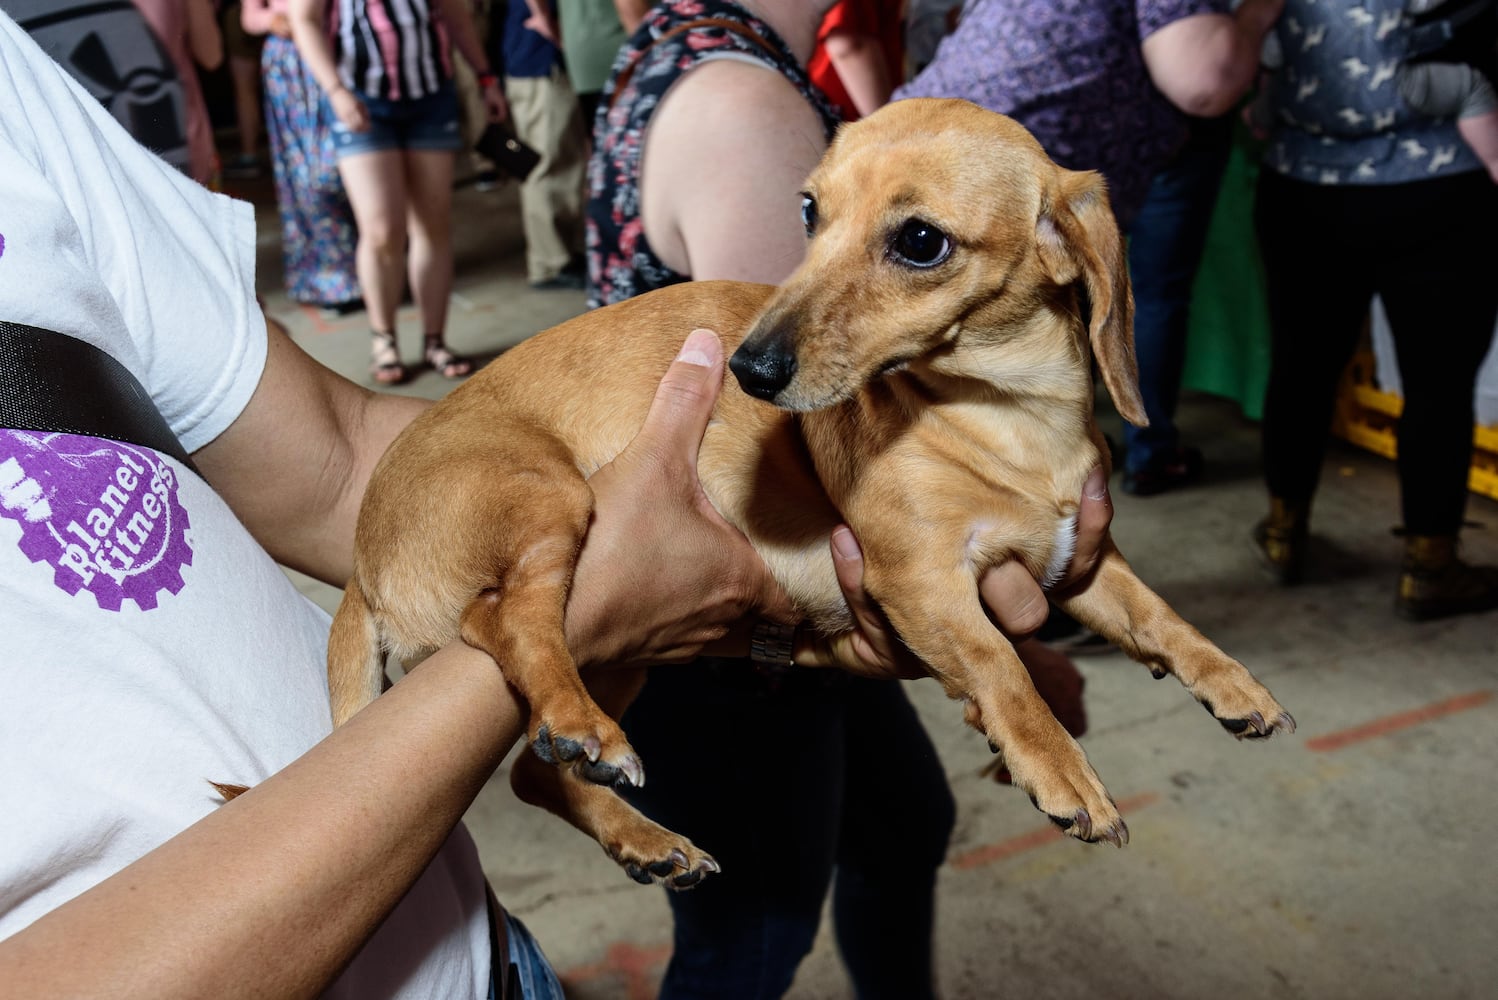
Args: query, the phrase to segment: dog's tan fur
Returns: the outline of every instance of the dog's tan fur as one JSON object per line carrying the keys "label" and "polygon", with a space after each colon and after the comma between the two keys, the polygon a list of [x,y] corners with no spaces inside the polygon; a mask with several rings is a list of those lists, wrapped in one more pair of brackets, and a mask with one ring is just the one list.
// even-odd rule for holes
{"label": "dog's tan fur", "polygon": [[[738,365],[794,358],[794,375],[774,388],[773,407],[727,385],[701,449],[698,472],[713,504],[748,536],[797,606],[824,633],[851,627],[826,545],[833,525],[848,522],[865,549],[865,584],[907,644],[1000,751],[1017,784],[1075,837],[1121,843],[1128,831],[1084,753],[1041,701],[1013,648],[984,613],[975,582],[985,569],[1013,557],[1042,577],[1062,566],[1085,477],[1107,454],[1092,415],[1092,359],[1124,418],[1141,424],[1124,249],[1099,176],[1059,169],[1025,130],[1010,120],[961,101],[901,101],[842,131],[806,186],[819,215],[805,262],[780,289],[724,282],[684,283],[579,317],[516,346],[412,424],[380,463],[360,513],[355,574],[334,624],[328,666],[337,722],[378,694],[383,650],[405,659],[461,637],[492,655],[531,709],[530,736],[539,754],[574,762],[561,772],[526,754],[513,773],[520,794],[561,814],[595,838],[636,877],[690,885],[717,865],[688,840],[647,821],[605,785],[642,779],[641,766],[614,720],[637,689],[638,677],[616,672],[597,691],[607,713],[587,693],[563,642],[563,608],[592,505],[586,477],[619,454],[641,424],[656,386],[687,330],[716,329]],[[1238,736],[1263,736],[1294,724],[1268,691],[1145,588],[1109,542],[1092,577],[1057,603],[1160,675],[1170,671]],[[952,252],[929,268],[899,261],[891,250],[896,233],[913,218],[945,232]]]}

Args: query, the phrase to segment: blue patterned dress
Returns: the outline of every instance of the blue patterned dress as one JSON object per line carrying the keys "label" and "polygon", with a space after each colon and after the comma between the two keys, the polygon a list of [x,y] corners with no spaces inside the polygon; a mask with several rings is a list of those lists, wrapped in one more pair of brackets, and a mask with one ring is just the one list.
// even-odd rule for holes
{"label": "blue patterned dress", "polygon": [[269,35],[262,52],[265,117],[281,220],[287,295],[296,302],[330,307],[361,298],[355,268],[356,226],[338,172],[330,126],[332,115],[314,78],[301,59],[292,40]]}

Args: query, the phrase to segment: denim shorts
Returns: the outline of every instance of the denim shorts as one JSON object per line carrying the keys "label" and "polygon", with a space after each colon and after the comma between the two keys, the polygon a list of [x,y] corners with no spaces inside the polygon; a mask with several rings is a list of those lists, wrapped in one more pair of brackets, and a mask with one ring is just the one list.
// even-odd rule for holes
{"label": "denim shorts", "polygon": [[358,94],[368,113],[369,128],[362,132],[352,132],[329,110],[337,157],[341,159],[352,155],[393,150],[457,151],[464,147],[459,120],[459,108],[454,85],[449,81],[433,94],[421,98],[393,100]]}

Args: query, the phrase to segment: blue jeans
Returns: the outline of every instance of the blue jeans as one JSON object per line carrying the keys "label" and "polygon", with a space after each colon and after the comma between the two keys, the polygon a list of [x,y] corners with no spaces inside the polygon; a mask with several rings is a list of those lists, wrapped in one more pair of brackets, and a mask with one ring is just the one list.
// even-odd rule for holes
{"label": "blue jeans", "polygon": [[1135,302],[1134,331],[1141,394],[1149,424],[1145,429],[1125,424],[1125,468],[1133,473],[1158,468],[1174,459],[1180,442],[1174,419],[1185,360],[1192,289],[1230,149],[1232,133],[1232,116],[1213,119],[1193,119],[1190,137],[1185,147],[1154,177],[1145,203],[1129,228],[1129,267]]}
{"label": "blue jeans", "polygon": [[711,853],[724,869],[690,891],[668,893],[674,919],[674,951],[662,985],[661,999],[770,1000],[783,996],[815,937],[828,887],[833,886],[836,940],[859,1000],[931,998],[935,872],[944,859],[956,811],[940,760],[898,682],[859,679],[833,671],[800,670],[770,684],[745,661],[713,660],[652,669],[645,689],[626,714],[623,727],[645,762],[649,781],[627,797],[644,812]]}
{"label": "blue jeans", "polygon": [[525,925],[506,911],[501,915],[506,923],[508,954],[503,961],[495,961],[491,973],[489,1000],[495,1000],[499,993],[497,978],[506,974],[511,963],[516,969],[515,983],[521,991],[516,995],[524,1000],[565,1000],[563,989],[554,971],[533,936]]}

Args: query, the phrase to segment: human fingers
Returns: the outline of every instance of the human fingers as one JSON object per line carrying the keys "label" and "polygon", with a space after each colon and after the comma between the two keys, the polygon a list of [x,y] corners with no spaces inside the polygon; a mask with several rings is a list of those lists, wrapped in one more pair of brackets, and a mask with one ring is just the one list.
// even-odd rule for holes
{"label": "human fingers", "polygon": [[723,352],[718,338],[708,330],[691,335],[659,385],[644,424],[626,449],[589,479],[596,505],[581,553],[567,610],[568,642],[581,663],[676,662],[696,655],[704,643],[717,641],[753,612],[784,623],[796,620],[795,610],[747,539],[714,510],[697,477],[696,459],[723,380]]}
{"label": "human fingers", "polygon": [[1064,591],[1085,580],[1090,574],[1101,556],[1113,516],[1107,476],[1100,464],[1092,470],[1084,484],[1078,511],[1075,549],[1067,571],[1054,589]]}
{"label": "human fingers", "polygon": [[486,95],[486,103],[489,121],[495,123],[504,122],[509,116],[508,102],[496,84]]}
{"label": "human fingers", "polygon": [[[1001,629],[1012,638],[1024,638],[1043,626],[1049,614],[1049,603],[1046,593],[1023,565],[1011,560],[989,569],[980,579],[980,595]],[[1074,550],[1065,573],[1052,590],[1060,592],[1076,586],[1087,579],[1100,557],[1111,523],[1112,509],[1105,469],[1100,465],[1094,468],[1085,481],[1078,509]]]}
{"label": "human fingers", "polygon": [[1045,593],[1023,564],[1013,559],[988,569],[979,579],[980,596],[1001,630],[1011,638],[1021,638],[1031,634],[1043,625],[1049,614],[1049,604]]}
{"label": "human fingers", "polygon": [[695,470],[701,443],[722,387],[723,377],[723,349],[719,337],[711,330],[695,329],[687,338],[659,385],[644,423],[629,448],[633,458],[658,460],[664,457],[680,461],[692,469],[692,482],[696,482]]}
{"label": "human fingers", "polygon": [[[854,630],[828,642],[828,652],[836,665],[867,677],[902,678],[927,677],[921,664],[902,642],[888,619],[863,587],[863,550],[848,525],[840,523],[832,532],[830,542],[837,582],[854,620]],[[812,665],[819,665],[814,656]]]}

